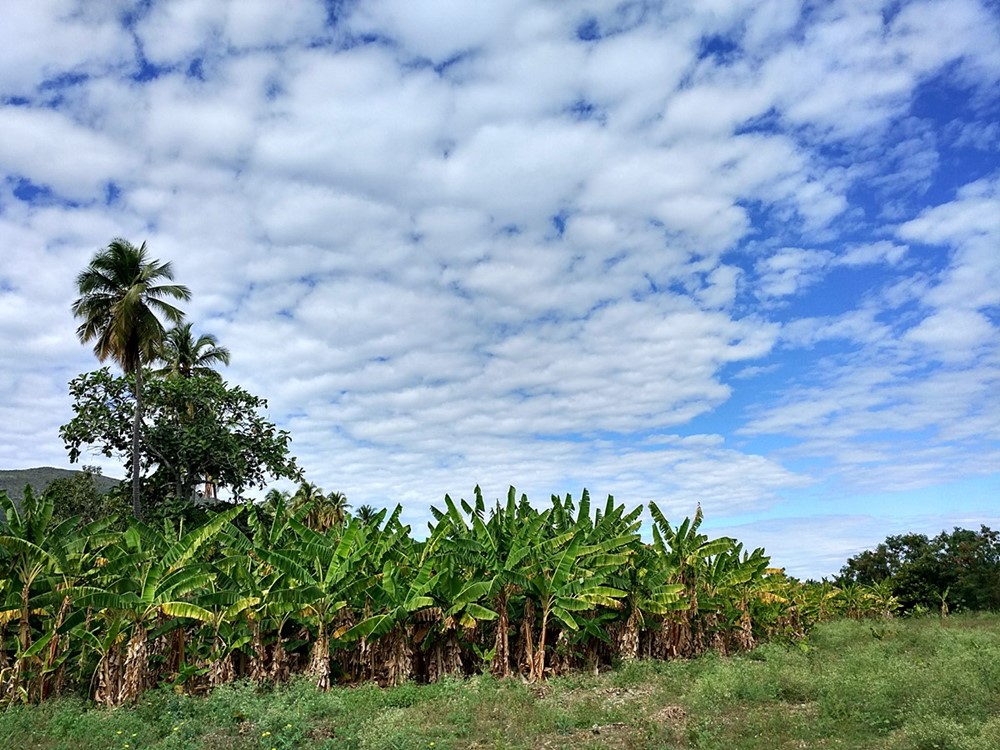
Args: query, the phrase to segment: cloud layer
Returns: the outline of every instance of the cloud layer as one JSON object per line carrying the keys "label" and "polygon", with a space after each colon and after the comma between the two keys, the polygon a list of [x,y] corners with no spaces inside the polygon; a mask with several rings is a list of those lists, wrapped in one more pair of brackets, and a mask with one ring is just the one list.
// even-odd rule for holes
{"label": "cloud layer", "polygon": [[[497,497],[512,483],[536,497],[588,488],[635,503],[655,499],[677,516],[690,513],[698,500],[719,522],[826,527],[830,553],[790,548],[786,562],[804,574],[832,574],[831,562],[885,536],[873,521],[863,539],[838,501],[869,492],[896,499],[899,517],[1000,521],[980,500],[943,501],[953,483],[972,479],[987,496],[1000,486],[1000,154],[997,143],[1000,18],[994,7],[969,0],[872,4],[580,2],[497,0],[486,9],[459,2],[396,0],[362,2],[25,2],[15,2],[0,32],[0,234],[6,244],[0,269],[0,466],[66,464],[57,431],[70,415],[65,383],[96,363],[77,341],[69,309],[75,274],[115,235],[146,242],[194,292],[188,317],[233,351],[226,377],[269,399],[271,417],[293,432],[294,450],[310,479],[361,504],[404,503],[413,522],[446,492],[466,494],[476,482]],[[913,507],[906,494],[936,487],[942,494]]]}

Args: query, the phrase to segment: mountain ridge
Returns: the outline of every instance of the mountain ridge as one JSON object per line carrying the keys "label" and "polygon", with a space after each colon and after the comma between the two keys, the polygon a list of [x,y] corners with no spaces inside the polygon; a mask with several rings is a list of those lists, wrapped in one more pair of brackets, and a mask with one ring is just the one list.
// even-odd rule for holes
{"label": "mountain ridge", "polygon": [[[53,467],[36,467],[27,469],[0,469],[0,492],[5,491],[15,500],[23,499],[25,485],[30,485],[34,493],[39,494],[53,481],[57,479],[67,479],[83,473],[83,470],[64,469]],[[122,480],[95,474],[95,484],[100,492],[105,493],[121,483]]]}

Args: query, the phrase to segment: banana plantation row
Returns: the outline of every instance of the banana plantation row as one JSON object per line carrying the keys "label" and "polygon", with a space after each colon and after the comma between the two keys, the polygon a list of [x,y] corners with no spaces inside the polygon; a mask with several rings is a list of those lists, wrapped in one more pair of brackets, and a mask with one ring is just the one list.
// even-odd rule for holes
{"label": "banana plantation row", "polygon": [[835,614],[887,616],[897,605],[887,590],[798,583],[772,567],[761,548],[749,553],[731,538],[712,539],[700,532],[701,510],[674,527],[651,502],[651,543],[640,539],[641,507],[628,511],[612,499],[593,511],[586,490],[579,501],[553,496],[549,508],[537,510],[511,488],[506,501],[487,507],[478,488],[472,503],[445,498],[443,509],[434,508],[426,539],[418,542],[400,520],[400,508],[364,519],[349,516],[330,529],[316,530],[309,507],[291,508],[279,497],[271,505],[230,508],[194,529],[131,523],[124,532],[113,531],[108,520],[84,524],[76,518],[54,523],[52,499],[28,497],[18,506],[0,492],[0,701],[36,701],[67,691],[89,694],[100,705],[132,703],[144,690],[166,682],[197,692],[240,678],[273,684],[304,672],[323,690],[333,683],[372,680],[386,685],[482,672],[535,680],[574,669],[596,669],[627,659],[689,657],[711,648],[725,653],[752,648],[760,638],[801,636],[814,621]]}

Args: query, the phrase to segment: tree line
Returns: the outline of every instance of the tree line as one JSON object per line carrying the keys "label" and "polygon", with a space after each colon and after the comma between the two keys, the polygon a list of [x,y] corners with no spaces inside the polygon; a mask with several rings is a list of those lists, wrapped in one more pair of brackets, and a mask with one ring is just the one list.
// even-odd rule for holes
{"label": "tree line", "polygon": [[914,533],[889,536],[873,550],[866,550],[850,558],[842,569],[837,581],[844,585],[859,584],[884,586],[891,590],[905,612],[939,612],[945,614],[954,609],[971,611],[1000,610],[1000,533],[982,525],[979,531],[957,528],[933,537]]}

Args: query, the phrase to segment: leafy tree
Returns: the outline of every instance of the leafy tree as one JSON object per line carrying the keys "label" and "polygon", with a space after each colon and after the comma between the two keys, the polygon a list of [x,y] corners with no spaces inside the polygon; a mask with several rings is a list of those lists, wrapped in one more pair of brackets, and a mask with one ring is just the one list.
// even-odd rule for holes
{"label": "leafy tree", "polygon": [[849,559],[841,571],[838,582],[843,586],[853,584],[876,585],[888,580],[891,584],[891,594],[898,600],[904,611],[920,608],[937,610],[946,604],[953,608],[972,610],[1000,610],[1000,534],[983,525],[979,532],[956,528],[950,533],[944,532],[931,539],[921,533],[890,536],[873,550],[866,550]]}
{"label": "leafy tree", "polygon": [[[217,378],[222,377],[210,366],[216,364],[230,364],[230,354],[228,349],[219,346],[216,337],[210,334],[204,334],[195,339],[190,322],[176,326],[167,332],[157,357],[165,365],[154,372],[160,376],[189,378],[194,374]],[[204,492],[207,497],[217,498],[217,485],[207,474]],[[188,404],[188,410],[193,411],[193,404]]]}
{"label": "leafy tree", "polygon": [[83,471],[69,477],[55,479],[46,486],[43,494],[53,502],[55,520],[62,520],[77,515],[86,523],[120,513],[127,509],[120,506],[121,493],[115,491],[104,493],[98,488],[96,479],[101,473],[98,467],[84,466]]}
{"label": "leafy tree", "polygon": [[145,242],[137,248],[126,240],[117,237],[105,248],[98,252],[76,280],[80,296],[72,305],[73,316],[83,319],[76,332],[82,343],[94,341],[94,352],[101,362],[111,359],[117,363],[125,373],[133,376],[132,385],[134,401],[131,458],[133,515],[141,519],[140,482],[140,455],[142,408],[142,367],[156,356],[160,349],[165,333],[158,314],[172,322],[180,323],[183,312],[165,300],[169,298],[185,300],[191,298],[187,287],[161,282],[174,279],[170,262],[164,263],[148,258]]}
{"label": "leafy tree", "polygon": [[[207,476],[237,494],[250,487],[262,487],[268,476],[293,478],[299,474],[294,459],[289,454],[290,436],[262,417],[260,411],[266,407],[266,401],[215,377],[194,374],[185,378],[151,379],[147,384],[145,419],[142,424],[146,448],[141,467],[152,473],[147,482],[160,502],[170,495],[186,500],[194,499],[196,486]],[[105,456],[128,455],[135,444],[128,439],[128,428],[137,407],[127,378],[112,376],[107,367],[78,377],[69,383],[75,417],[59,431],[74,463],[79,458],[84,446],[95,445]]]}

